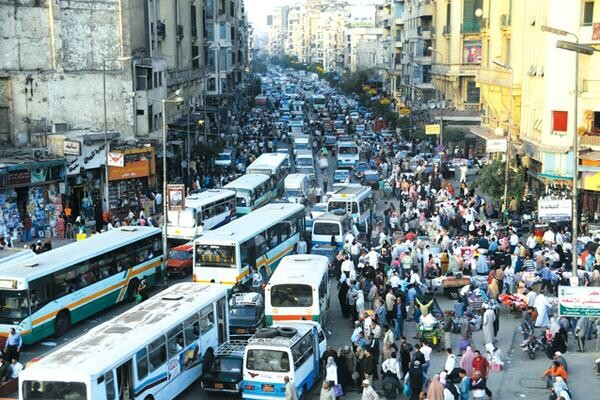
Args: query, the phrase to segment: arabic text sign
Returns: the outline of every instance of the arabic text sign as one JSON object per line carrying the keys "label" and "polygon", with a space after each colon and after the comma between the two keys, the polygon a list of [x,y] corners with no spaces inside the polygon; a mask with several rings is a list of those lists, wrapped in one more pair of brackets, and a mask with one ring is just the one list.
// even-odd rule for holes
{"label": "arabic text sign", "polygon": [[81,143],[77,141],[68,140],[64,140],[63,143],[63,154],[65,155],[69,155],[80,156],[81,154]]}
{"label": "arabic text sign", "polygon": [[572,205],[571,200],[552,200],[540,199],[538,202],[538,218],[542,221],[567,221],[571,220],[572,212]]}
{"label": "arabic text sign", "polygon": [[441,128],[439,124],[432,124],[430,125],[425,125],[425,131],[426,135],[440,135]]}
{"label": "arabic text sign", "polygon": [[594,317],[600,317],[600,287],[581,287],[559,286],[558,307],[559,316],[577,317],[581,316]]}

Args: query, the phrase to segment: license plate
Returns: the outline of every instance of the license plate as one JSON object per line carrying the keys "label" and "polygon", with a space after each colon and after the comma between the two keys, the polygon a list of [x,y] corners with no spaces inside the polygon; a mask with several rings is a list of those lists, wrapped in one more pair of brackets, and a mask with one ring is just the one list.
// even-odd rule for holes
{"label": "license plate", "polygon": [[265,385],[263,384],[261,388],[263,392],[273,392],[274,390],[274,386],[272,385]]}
{"label": "license plate", "polygon": [[214,386],[215,389],[223,389],[224,385],[221,383],[215,383]]}
{"label": "license plate", "polygon": [[236,329],[235,332],[241,334],[249,332],[245,329]]}

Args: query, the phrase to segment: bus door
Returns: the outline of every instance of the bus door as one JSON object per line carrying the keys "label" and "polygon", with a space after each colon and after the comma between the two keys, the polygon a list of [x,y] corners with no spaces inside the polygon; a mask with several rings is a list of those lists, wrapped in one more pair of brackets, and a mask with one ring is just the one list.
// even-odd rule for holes
{"label": "bus door", "polygon": [[217,316],[218,336],[218,340],[219,346],[227,341],[227,337],[226,330],[228,329],[227,325],[226,316],[226,298],[221,298],[217,303]]}
{"label": "bus door", "polygon": [[314,376],[319,377],[321,372],[320,370],[321,364],[320,365],[321,354],[319,350],[319,339],[317,327],[313,326],[311,330],[312,344],[313,350],[312,355],[313,353],[313,370],[315,371]]}
{"label": "bus door", "polygon": [[132,370],[131,366],[133,361],[131,359],[116,368],[117,377],[118,400],[134,400],[134,391],[132,383]]}
{"label": "bus door", "polygon": [[324,279],[320,282],[318,293],[318,305],[319,309],[317,310],[319,315],[319,322],[323,325],[326,319],[329,300],[328,302],[328,289],[327,280],[325,277],[328,275],[325,275]]}

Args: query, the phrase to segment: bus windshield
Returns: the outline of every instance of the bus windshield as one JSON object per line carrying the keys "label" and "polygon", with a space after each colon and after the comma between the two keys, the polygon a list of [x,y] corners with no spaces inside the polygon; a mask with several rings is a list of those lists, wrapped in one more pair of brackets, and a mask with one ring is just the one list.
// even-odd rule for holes
{"label": "bus windshield", "polygon": [[313,303],[312,290],[311,285],[301,284],[281,284],[275,285],[271,288],[271,305],[274,307],[311,307]]}
{"label": "bus windshield", "polygon": [[12,324],[16,321],[19,321],[27,317],[29,314],[28,295],[26,290],[22,290],[18,291],[14,290],[0,290],[0,323],[5,324]]}
{"label": "bus windshield", "polygon": [[246,364],[246,368],[253,371],[277,372],[282,373],[289,372],[290,366],[289,356],[286,352],[274,350],[260,349],[251,349],[247,351]]}
{"label": "bus windshield", "polygon": [[231,266],[235,267],[236,264],[235,259],[235,247],[233,246],[210,245],[196,244],[196,258],[202,267],[216,267]]}
{"label": "bus windshield", "polygon": [[336,235],[341,235],[342,233],[339,228],[339,224],[334,222],[320,222],[316,221],[313,226],[313,234],[318,235],[324,235],[329,236]]}
{"label": "bus windshield", "polygon": [[46,381],[45,381],[23,381],[23,399],[26,400],[40,399],[57,400],[83,400],[87,399],[87,392],[85,383],[79,382]]}
{"label": "bus windshield", "polygon": [[301,191],[296,189],[297,190],[292,189],[288,189],[285,191],[285,195],[289,198],[295,198],[303,196]]}
{"label": "bus windshield", "polygon": [[313,166],[313,159],[311,158],[297,158],[296,161],[296,165],[299,166]]}
{"label": "bus windshield", "polygon": [[348,147],[340,147],[339,150],[339,154],[358,154],[358,150],[356,147],[352,146]]}

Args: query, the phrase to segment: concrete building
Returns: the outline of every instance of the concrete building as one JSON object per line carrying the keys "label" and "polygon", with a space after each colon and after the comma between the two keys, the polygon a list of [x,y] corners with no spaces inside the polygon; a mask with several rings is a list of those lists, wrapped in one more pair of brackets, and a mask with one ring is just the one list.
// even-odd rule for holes
{"label": "concrete building", "polygon": [[273,14],[268,17],[268,21],[269,29],[268,33],[269,37],[268,51],[271,56],[283,56],[286,52],[285,47],[287,43],[288,31],[288,16],[290,7],[286,5],[287,6],[278,6],[273,10]]}
{"label": "concrete building", "polygon": [[386,50],[389,63],[385,78],[385,88],[397,100],[401,99],[402,54],[404,23],[402,16],[404,12],[404,0],[385,0],[382,16],[382,21],[384,41],[384,47]]}
{"label": "concrete building", "polygon": [[350,12],[350,21],[345,32],[345,68],[350,72],[355,72],[359,70],[377,69],[377,76],[373,78],[382,82],[385,69],[389,64],[388,54],[384,40],[384,32],[379,13],[381,12],[382,2],[375,2],[378,4],[368,4],[352,5]]}

